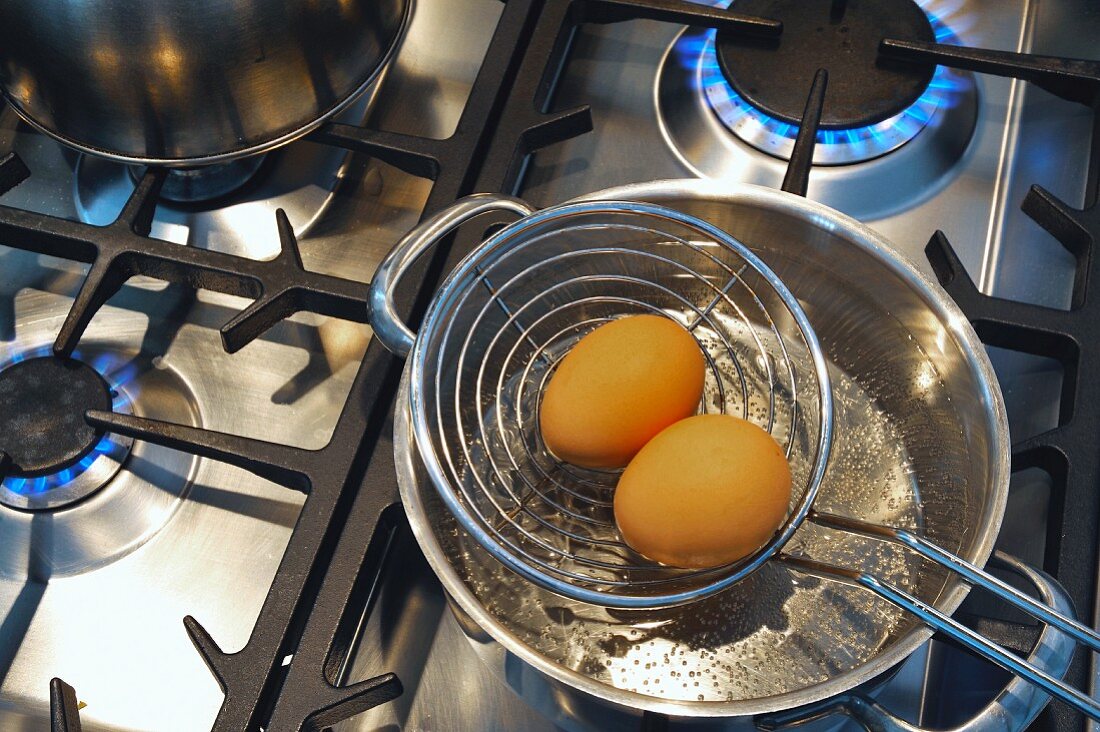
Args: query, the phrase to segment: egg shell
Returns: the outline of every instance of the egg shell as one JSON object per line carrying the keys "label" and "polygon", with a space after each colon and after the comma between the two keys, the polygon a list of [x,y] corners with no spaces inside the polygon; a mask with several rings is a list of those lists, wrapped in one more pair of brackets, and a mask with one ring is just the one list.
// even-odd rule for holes
{"label": "egg shell", "polygon": [[677,422],[653,438],[628,465],[618,483],[614,497],[614,515],[622,537],[629,546],[647,558],[667,565],[689,568],[706,568],[730,563],[749,555],[769,541],[787,516],[791,495],[791,476],[786,457],[777,442],[766,431],[748,421],[730,415],[700,415]]}
{"label": "egg shell", "polygon": [[705,375],[705,361],[695,338],[681,325],[666,317],[655,315],[635,315],[607,322],[582,338],[559,363],[542,395],[539,420],[544,445],[558,458],[581,467],[600,469],[622,468],[651,439],[668,425],[696,413],[701,398]]}

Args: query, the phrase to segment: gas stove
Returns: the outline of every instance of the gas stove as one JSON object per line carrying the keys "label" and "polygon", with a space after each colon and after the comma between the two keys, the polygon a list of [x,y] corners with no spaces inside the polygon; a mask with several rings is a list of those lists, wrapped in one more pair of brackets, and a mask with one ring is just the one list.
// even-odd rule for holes
{"label": "gas stove", "polygon": [[[1016,471],[1000,547],[1053,574],[1069,589],[1081,617],[1095,625],[1100,539],[1099,391],[1083,375],[1099,357],[1087,288],[1098,221],[1100,65],[966,52],[967,47],[1073,58],[1097,57],[1100,9],[1085,0],[914,0],[827,2],[823,19],[781,0],[736,0],[733,10],[784,21],[782,43],[732,32],[718,2],[677,3],[654,0],[419,0],[395,58],[363,97],[305,140],[224,167],[173,172],[133,167],[78,153],[23,124],[9,108],[0,123],[0,516],[0,725],[5,729],[140,729],[543,730],[584,728],[572,711],[515,678],[502,681],[481,665],[403,520],[394,477],[391,418],[400,365],[370,335],[366,286],[381,258],[421,217],[470,192],[499,190],[543,207],[610,186],[666,178],[700,177],[786,188],[863,220],[948,288],[989,346],[1009,409]],[[968,719],[1004,686],[1005,675],[936,638],[901,667],[878,701],[912,723],[943,728]],[[440,276],[480,241],[490,221],[469,226],[400,293],[399,308],[416,316]],[[974,596],[959,616],[1009,646],[1026,653],[1035,631],[990,601]],[[1082,717],[1052,704],[1033,725],[1036,730],[1082,729]],[[1080,652],[1067,678],[1095,693],[1090,662]],[[680,729],[688,723],[646,714],[639,729]],[[897,42],[875,65],[883,16]],[[800,138],[808,114],[819,117],[815,146]],[[831,58],[828,77],[813,85],[823,53]]]}

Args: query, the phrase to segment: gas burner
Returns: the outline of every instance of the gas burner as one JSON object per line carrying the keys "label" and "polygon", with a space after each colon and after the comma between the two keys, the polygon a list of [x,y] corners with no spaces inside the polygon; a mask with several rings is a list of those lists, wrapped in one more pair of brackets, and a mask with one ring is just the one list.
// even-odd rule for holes
{"label": "gas burner", "polygon": [[118,472],[132,445],[133,440],[105,435],[86,424],[83,413],[92,409],[130,413],[128,396],[92,366],[75,358],[67,359],[36,353],[29,357],[21,355],[0,371],[0,447],[9,459],[0,488],[0,504],[24,510],[54,509],[71,504],[97,491]]}
{"label": "gas burner", "polygon": [[[346,149],[301,141],[267,153],[221,164],[188,169],[173,169],[165,181],[150,233],[154,238],[261,259],[277,254],[277,243],[260,250],[253,232],[257,221],[270,222],[279,208],[284,209],[298,236],[304,236],[329,207],[346,175],[351,157]],[[78,219],[99,226],[110,224],[117,217],[145,169],[82,153],[76,159],[73,192]],[[354,123],[363,121],[373,105],[378,89],[378,84],[340,114],[336,121]]]}
{"label": "gas burner", "polygon": [[820,122],[820,129],[845,130],[866,127],[901,114],[923,95],[934,73],[934,65],[883,64],[877,56],[881,40],[888,37],[930,42],[937,40],[929,18],[913,0],[735,0],[738,12],[779,19],[785,24],[782,36],[775,39],[750,39],[723,32],[717,35],[714,44],[718,64],[727,82],[739,96],[763,114],[789,124],[799,124],[805,108],[807,92],[819,67],[829,70],[828,91]]}
{"label": "gas burner", "polygon": [[[216,249],[237,255],[263,258],[275,253],[275,249],[258,252],[256,237],[249,235],[257,221],[272,221],[278,207],[285,210],[298,235],[303,235],[328,207],[342,178],[348,157],[346,151],[301,142],[270,153],[265,157],[230,164],[197,174],[192,171],[174,171],[167,176],[151,229],[152,237],[176,243]],[[76,164],[74,191],[77,214],[81,220],[96,225],[105,225],[114,220],[136,186],[134,174],[144,169],[88,155],[81,155]],[[238,165],[254,165],[266,162],[254,175]],[[226,194],[214,196],[218,188],[227,188]],[[248,174],[248,178],[241,181],[240,174]]]}
{"label": "gas burner", "polygon": [[[841,21],[832,23],[834,2],[798,3],[797,13],[787,8],[783,38],[802,36],[815,39],[816,43],[766,43],[717,38],[714,30],[690,29],[675,42],[663,65],[657,104],[670,110],[662,119],[672,138],[678,152],[705,175],[713,175],[703,157],[715,154],[692,144],[699,123],[678,119],[682,116],[666,98],[679,100],[683,93],[673,87],[685,84],[700,93],[709,114],[717,119],[723,129],[757,150],[788,161],[798,132],[797,125],[814,72],[821,66],[830,69],[828,96],[814,154],[815,165],[843,165],[871,160],[898,149],[928,127],[943,128],[952,152],[965,149],[977,110],[971,78],[945,67],[928,68],[886,65],[876,60],[878,43],[884,34],[947,43],[958,43],[943,14],[936,11],[937,1],[851,2],[845,4]],[[781,13],[788,0],[747,0],[753,8],[767,6],[768,12]],[[778,83],[768,75],[783,74],[786,81]],[[672,64],[681,66],[681,70],[664,68]],[[746,0],[737,1],[739,11]],[[820,12],[805,12],[811,6]]]}
{"label": "gas burner", "polygon": [[[170,168],[160,193],[162,199],[179,203],[198,203],[210,201],[226,196],[241,189],[257,174],[267,156],[262,154],[233,160],[228,162],[197,167]],[[135,186],[147,170],[146,166],[132,165],[127,167]]]}
{"label": "gas burner", "polygon": [[47,345],[10,356],[0,374],[0,448],[10,455],[7,475],[0,485],[0,585],[5,578],[20,581],[81,574],[120,559],[155,536],[177,511],[194,480],[197,458],[109,433],[101,434],[84,426],[84,410],[90,408],[196,426],[201,424],[193,393],[183,378],[163,362],[152,364],[142,355],[122,356],[113,343],[110,349],[86,345],[70,359],[55,358]]}

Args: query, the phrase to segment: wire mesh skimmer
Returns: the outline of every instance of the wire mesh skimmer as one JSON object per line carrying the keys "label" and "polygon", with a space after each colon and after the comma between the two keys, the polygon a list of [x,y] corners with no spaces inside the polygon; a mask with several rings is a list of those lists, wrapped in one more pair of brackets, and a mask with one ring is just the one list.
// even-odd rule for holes
{"label": "wire mesh skimmer", "polygon": [[[913,532],[812,510],[828,461],[833,431],[833,407],[828,364],[805,311],[774,271],[744,245],[707,222],[671,209],[640,202],[591,201],[536,211],[517,199],[482,194],[464,199],[416,227],[381,264],[372,284],[372,323],[380,340],[396,354],[409,353],[410,409],[417,450],[442,500],[465,531],[502,564],[547,590],[577,601],[613,608],[646,609],[683,605],[722,591],[774,558],[795,571],[864,587],[1098,720],[1100,704],[948,617],[929,603],[862,571],[827,564],[782,550],[805,519],[837,530],[898,543],[1100,651],[1100,636]],[[620,538],[613,519],[612,496],[619,472],[586,470],[558,461],[545,447],[538,432],[539,396],[558,362],[581,337],[610,319],[640,313],[660,314],[680,322],[695,336],[708,364],[702,411],[736,414],[765,428],[785,450],[792,472],[792,499],[788,517],[765,546],[735,564],[704,570],[686,570],[659,565],[633,552]],[[433,299],[418,338],[395,315],[391,292],[410,265],[456,226],[495,209],[524,217],[491,237],[458,265]]]}

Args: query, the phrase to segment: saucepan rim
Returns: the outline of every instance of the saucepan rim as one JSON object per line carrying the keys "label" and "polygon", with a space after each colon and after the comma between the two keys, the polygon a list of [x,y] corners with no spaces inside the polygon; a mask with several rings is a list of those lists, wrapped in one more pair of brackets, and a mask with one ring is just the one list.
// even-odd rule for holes
{"label": "saucepan rim", "polygon": [[[785,192],[753,185],[690,179],[633,184],[595,192],[567,202],[611,200],[643,201],[675,207],[674,200],[695,199],[751,206],[797,218],[843,238],[879,263],[913,290],[950,335],[982,390],[980,397],[991,419],[994,442],[991,446],[990,485],[976,534],[964,558],[980,567],[988,560],[1001,525],[1007,499],[1010,470],[1010,450],[1007,415],[993,369],[982,344],[965,315],[942,288],[891,247],[886,239],[865,225],[826,206]],[[414,359],[408,359],[398,394],[394,436],[395,457],[401,496],[414,535],[447,592],[472,619],[507,650],[554,680],[616,705],[684,717],[726,717],[768,713],[797,707],[837,695],[874,679],[905,659],[931,636],[933,631],[919,623],[867,662],[816,684],[774,696],[732,701],[696,701],[663,699],[620,689],[560,665],[531,648],[486,610],[465,584],[444,553],[428,519],[419,491],[433,487],[418,485],[418,454],[410,423],[410,366]],[[936,600],[935,607],[948,615],[956,610],[970,590],[966,583],[952,579]]]}

